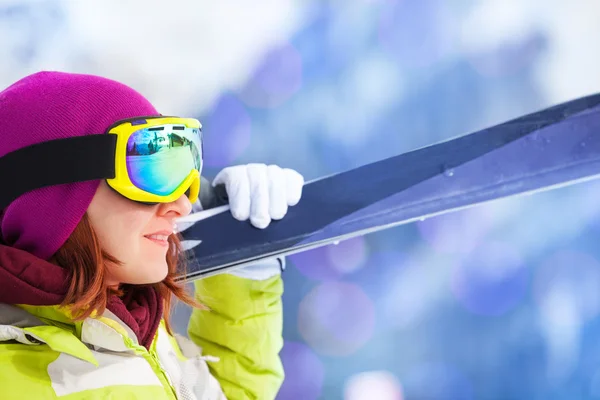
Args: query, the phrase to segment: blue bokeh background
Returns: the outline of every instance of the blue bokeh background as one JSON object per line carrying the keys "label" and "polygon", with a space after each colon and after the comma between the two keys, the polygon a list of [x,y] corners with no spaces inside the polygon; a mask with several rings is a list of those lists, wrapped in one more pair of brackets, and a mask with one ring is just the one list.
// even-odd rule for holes
{"label": "blue bokeh background", "polygon": [[[213,176],[224,166],[252,162],[274,163],[301,171],[307,180],[338,172],[489,126],[564,101],[600,91],[600,2],[593,0],[389,0],[217,2],[176,1],[162,4],[137,1],[0,1],[0,82],[3,87],[28,73],[46,68],[101,74],[133,85],[168,113],[200,117],[205,128],[206,176]],[[283,361],[287,375],[279,399],[600,399],[600,184],[593,182],[555,191],[501,201],[407,225],[289,257],[286,281]],[[177,329],[184,332],[189,309],[179,308],[176,314]]]}

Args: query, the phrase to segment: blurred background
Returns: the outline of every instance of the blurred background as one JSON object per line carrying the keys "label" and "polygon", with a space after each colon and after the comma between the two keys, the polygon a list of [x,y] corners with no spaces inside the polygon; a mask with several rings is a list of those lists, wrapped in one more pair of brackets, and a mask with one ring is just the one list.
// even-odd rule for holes
{"label": "blurred background", "polygon": [[[212,177],[224,166],[250,162],[274,163],[299,170],[309,180],[477,130],[567,100],[600,91],[600,1],[594,0],[344,0],[168,1],[0,0],[0,88],[37,70],[59,70],[97,74],[122,81],[144,93],[163,113],[199,117],[205,126],[206,176]],[[289,257],[286,278],[283,363],[288,374],[278,399],[412,400],[416,399],[600,399],[600,183],[593,182],[551,192],[502,201],[400,227]],[[178,331],[185,332],[189,310],[180,307],[176,314]]]}

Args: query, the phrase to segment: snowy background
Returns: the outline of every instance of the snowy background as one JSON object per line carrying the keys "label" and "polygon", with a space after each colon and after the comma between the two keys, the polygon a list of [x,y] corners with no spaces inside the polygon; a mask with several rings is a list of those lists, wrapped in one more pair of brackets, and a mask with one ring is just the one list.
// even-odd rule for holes
{"label": "snowy background", "polygon": [[[41,69],[93,73],[122,81],[141,91],[164,113],[198,117],[204,122],[207,177],[227,165],[260,161],[296,168],[309,180],[489,126],[553,104],[600,91],[600,0],[340,0],[168,1],[0,0],[0,88]],[[600,397],[600,183],[591,183],[516,200],[507,200],[397,228],[291,257],[286,275],[284,346],[282,354],[287,374],[279,399],[399,400],[404,399],[591,399]],[[186,309],[177,310],[177,328],[184,332]]]}

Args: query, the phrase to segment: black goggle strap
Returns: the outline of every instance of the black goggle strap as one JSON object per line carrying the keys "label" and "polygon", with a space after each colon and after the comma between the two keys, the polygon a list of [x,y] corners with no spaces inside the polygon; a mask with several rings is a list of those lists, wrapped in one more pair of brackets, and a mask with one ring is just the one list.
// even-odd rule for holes
{"label": "black goggle strap", "polygon": [[0,158],[0,211],[5,208],[18,197],[32,190],[54,185],[102,179],[110,179],[115,177],[115,153],[117,136],[112,134],[96,134],[85,136],[54,140],[33,145],[11,152]]}

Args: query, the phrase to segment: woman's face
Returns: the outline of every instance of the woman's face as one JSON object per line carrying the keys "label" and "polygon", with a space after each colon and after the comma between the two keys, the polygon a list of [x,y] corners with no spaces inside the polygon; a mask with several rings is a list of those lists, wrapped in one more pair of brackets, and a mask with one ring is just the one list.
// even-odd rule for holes
{"label": "woman's face", "polygon": [[173,202],[154,205],[144,205],[129,200],[115,192],[103,181],[99,187],[87,211],[91,224],[99,239],[101,248],[120,261],[123,265],[107,265],[108,277],[108,284],[112,286],[122,283],[131,284],[147,284],[160,282],[165,278],[168,272],[166,257],[169,246],[166,238],[174,232],[175,219],[190,214],[191,208],[191,203],[185,195]]}

